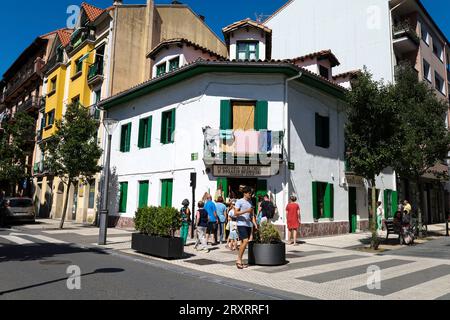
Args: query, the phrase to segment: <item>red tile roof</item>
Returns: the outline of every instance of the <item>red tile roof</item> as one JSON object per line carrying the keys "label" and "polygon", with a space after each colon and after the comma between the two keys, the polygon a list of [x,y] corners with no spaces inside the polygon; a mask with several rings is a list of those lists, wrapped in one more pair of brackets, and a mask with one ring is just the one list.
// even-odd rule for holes
{"label": "red tile roof", "polygon": [[57,31],[57,33],[63,47],[65,47],[69,44],[71,39],[71,35],[73,32],[73,30],[69,29],[61,29]]}
{"label": "red tile roof", "polygon": [[81,5],[87,16],[90,21],[90,22],[94,22],[105,10],[98,8],[84,2]]}
{"label": "red tile roof", "polygon": [[254,21],[249,18],[246,19],[242,20],[241,20],[234,23],[222,29],[223,33],[226,34],[231,32],[239,28],[241,28],[245,26],[252,26],[260,29],[268,33],[272,33],[272,30],[266,26],[260,23]]}
{"label": "red tile roof", "polygon": [[349,71],[344,73],[338,74],[333,76],[333,80],[336,80],[340,78],[345,78],[349,77],[352,78],[361,74],[361,70],[352,70],[354,71]]}
{"label": "red tile roof", "polygon": [[152,51],[147,54],[147,57],[150,57],[152,60],[163,48],[167,48],[171,45],[184,45],[191,46],[199,50],[206,52],[212,56],[216,57],[220,60],[224,60],[227,58],[211,50],[189,40],[184,38],[174,38],[176,39],[172,39],[164,40],[157,45]]}
{"label": "red tile roof", "polygon": [[332,67],[339,66],[340,64],[339,60],[336,57],[332,52],[331,50],[323,50],[318,52],[317,52],[291,59],[293,61],[297,61],[299,60],[304,61],[304,60],[317,58],[320,59],[329,59],[332,65]]}

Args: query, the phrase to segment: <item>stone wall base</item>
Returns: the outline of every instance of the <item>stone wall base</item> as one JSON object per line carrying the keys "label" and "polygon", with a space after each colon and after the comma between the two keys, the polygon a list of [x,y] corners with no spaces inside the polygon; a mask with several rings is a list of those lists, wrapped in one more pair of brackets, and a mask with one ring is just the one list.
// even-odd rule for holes
{"label": "stone wall base", "polygon": [[133,218],[129,218],[116,216],[109,216],[109,227],[111,228],[128,229],[133,228],[135,227],[134,220]]}
{"label": "stone wall base", "polygon": [[368,231],[369,229],[369,222],[368,220],[364,220],[359,222],[359,230],[362,231]]}

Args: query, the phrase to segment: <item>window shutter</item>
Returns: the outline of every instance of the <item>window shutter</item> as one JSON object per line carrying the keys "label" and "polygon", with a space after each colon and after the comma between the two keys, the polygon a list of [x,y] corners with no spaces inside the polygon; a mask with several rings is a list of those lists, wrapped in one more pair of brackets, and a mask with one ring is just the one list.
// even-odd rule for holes
{"label": "window shutter", "polygon": [[313,215],[314,219],[318,219],[319,217],[318,197],[318,183],[316,182],[312,182],[312,192],[313,200],[312,198],[313,204]]}
{"label": "window shutter", "polygon": [[167,142],[167,117],[165,113],[162,114],[161,129],[161,143],[166,144]]}
{"label": "window shutter", "polygon": [[268,128],[268,102],[266,101],[258,101],[256,105],[255,118],[255,130],[259,131],[260,130],[267,130]]}
{"label": "window shutter", "polygon": [[176,111],[175,109],[171,111],[170,125],[171,129],[170,134],[170,140],[169,142],[173,143],[175,140],[175,135],[176,117]]}
{"label": "window shutter", "polygon": [[139,148],[143,148],[144,147],[145,135],[145,119],[141,119],[139,125],[139,131],[138,146]]}
{"label": "window shutter", "polygon": [[126,135],[126,142],[125,147],[126,145],[125,152],[130,152],[131,148],[131,132],[132,126],[130,122],[127,126]]}
{"label": "window shutter", "polygon": [[229,100],[223,100],[221,101],[220,122],[220,129],[223,130],[227,130],[232,129],[232,112],[231,101]]}
{"label": "window shutter", "polygon": [[324,206],[324,217],[327,218],[333,218],[334,214],[334,188],[333,184],[327,184],[326,188]]}
{"label": "window shutter", "polygon": [[126,147],[126,133],[127,135],[126,130],[127,126],[122,126],[121,131],[121,136],[120,151],[123,152],[127,152],[125,151]]}
{"label": "window shutter", "polygon": [[167,183],[167,193],[166,206],[168,207],[172,207],[172,203],[173,189],[173,180],[168,180]]}
{"label": "window shutter", "polygon": [[392,218],[397,211],[398,207],[398,192],[396,191],[392,191],[391,198],[392,196],[392,203],[391,216]]}
{"label": "window shutter", "polygon": [[148,199],[149,187],[149,183],[148,181],[144,181],[139,183],[139,208],[143,208],[148,206]]}
{"label": "window shutter", "polygon": [[152,129],[152,121],[153,117],[149,117],[148,119],[147,128],[147,139],[144,147],[150,148],[151,147]]}
{"label": "window shutter", "polygon": [[167,182],[164,180],[163,179],[161,186],[161,207],[165,208],[166,207],[167,191]]}

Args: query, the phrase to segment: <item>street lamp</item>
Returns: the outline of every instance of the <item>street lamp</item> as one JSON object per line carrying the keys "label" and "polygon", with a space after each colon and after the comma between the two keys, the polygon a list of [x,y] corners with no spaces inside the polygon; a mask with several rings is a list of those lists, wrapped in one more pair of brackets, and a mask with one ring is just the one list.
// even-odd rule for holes
{"label": "street lamp", "polygon": [[111,156],[112,136],[119,123],[117,120],[106,118],[104,118],[103,123],[105,130],[108,135],[108,140],[106,158],[104,170],[103,175],[104,176],[102,201],[100,213],[100,226],[99,241],[99,245],[107,245],[108,214],[108,204],[109,184],[110,168]]}

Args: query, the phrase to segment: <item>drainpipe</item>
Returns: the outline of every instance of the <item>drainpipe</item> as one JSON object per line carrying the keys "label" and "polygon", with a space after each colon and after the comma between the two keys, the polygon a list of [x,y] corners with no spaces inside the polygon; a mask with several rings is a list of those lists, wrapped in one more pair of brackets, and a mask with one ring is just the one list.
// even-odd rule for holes
{"label": "drainpipe", "polygon": [[285,238],[287,241],[288,233],[285,212],[284,208],[285,208],[288,202],[289,196],[289,184],[288,177],[289,179],[288,164],[290,161],[290,153],[289,142],[290,140],[289,135],[290,131],[289,110],[289,104],[288,100],[289,94],[289,82],[294,80],[299,79],[303,76],[303,72],[299,72],[299,74],[285,80],[284,106],[283,114],[284,132],[283,142],[286,155],[286,162],[284,165],[284,176],[283,197],[284,201],[282,211],[282,217],[279,217],[279,222],[285,223]]}

